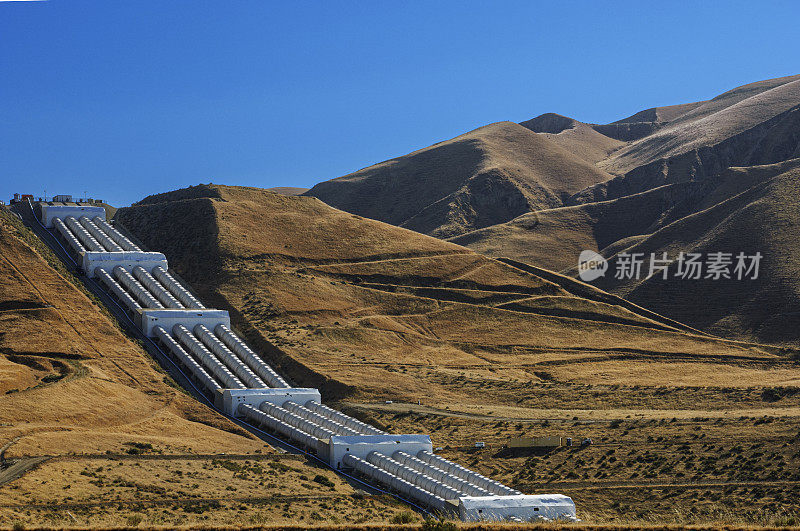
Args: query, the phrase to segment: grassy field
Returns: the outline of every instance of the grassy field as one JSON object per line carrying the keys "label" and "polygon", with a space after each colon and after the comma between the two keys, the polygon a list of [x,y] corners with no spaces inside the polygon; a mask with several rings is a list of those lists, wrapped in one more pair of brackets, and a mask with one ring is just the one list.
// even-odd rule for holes
{"label": "grassy field", "polygon": [[209,456],[168,454],[140,443],[131,442],[126,449],[140,449],[139,455],[128,455],[124,446],[118,454],[89,456],[82,455],[53,458],[4,488],[0,511],[0,522],[49,527],[173,527],[211,525],[231,527],[267,525],[334,525],[348,523],[385,523],[400,519],[420,522],[421,518],[391,497],[368,495],[354,488],[328,469],[317,466],[301,457],[289,455],[227,455]]}

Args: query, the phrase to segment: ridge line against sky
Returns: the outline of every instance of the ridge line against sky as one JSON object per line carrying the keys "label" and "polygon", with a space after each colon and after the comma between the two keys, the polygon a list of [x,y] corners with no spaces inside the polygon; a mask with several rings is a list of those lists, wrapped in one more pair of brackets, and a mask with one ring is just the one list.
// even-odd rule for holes
{"label": "ridge line against sky", "polygon": [[800,2],[702,4],[690,8],[681,3],[593,2],[405,2],[401,4],[356,2],[174,1],[103,2],[94,0],[49,0],[45,2],[0,2],[0,197],[6,201],[13,192],[89,194],[121,207],[150,194],[204,182],[266,187],[312,185],[409,152],[496,121],[523,121],[550,111],[588,122],[608,123],[647,108],[708,99],[739,85],[797,73],[795,24],[800,18]]}

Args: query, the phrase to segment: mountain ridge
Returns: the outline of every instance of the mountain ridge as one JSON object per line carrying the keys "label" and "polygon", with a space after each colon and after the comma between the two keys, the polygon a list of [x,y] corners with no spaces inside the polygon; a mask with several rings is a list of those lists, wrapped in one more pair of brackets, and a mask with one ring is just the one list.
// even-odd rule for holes
{"label": "mountain ridge", "polygon": [[[672,234],[675,239],[701,237],[705,228],[688,226],[705,218],[699,213],[728,204],[737,196],[763,202],[755,191],[760,184],[773,183],[769,197],[774,210],[753,209],[758,214],[750,218],[751,233],[778,231],[769,224],[779,211],[790,214],[783,232],[800,227],[800,215],[791,208],[791,197],[780,197],[792,190],[791,182],[800,156],[800,74],[744,84],[703,101],[649,108],[608,124],[590,124],[557,113],[546,113],[518,124],[547,143],[528,143],[562,171],[558,174],[544,165],[536,175],[536,183],[547,183],[548,190],[556,189],[559,179],[565,186],[586,182],[585,167],[599,168],[584,188],[566,197],[540,194],[538,202],[529,199],[497,203],[492,216],[469,215],[501,187],[499,178],[494,187],[471,186],[458,195],[443,195],[427,207],[433,214],[400,221],[383,216],[385,221],[461,244],[490,256],[507,258],[576,276],[577,255],[584,249],[596,251],[611,259],[624,250],[643,248],[654,234]],[[715,310],[707,313],[718,317],[713,321],[663,305],[656,290],[605,280],[602,286],[614,294],[633,297],[637,304],[702,329],[741,339],[800,342],[800,333],[793,339],[765,331],[763,326],[739,318],[740,327],[723,325],[726,317]],[[371,199],[374,209],[366,211],[358,198],[359,182],[339,195],[330,194],[323,182],[307,192],[341,208],[373,218],[387,197],[375,189]],[[520,145],[510,142],[500,147],[486,142],[484,149],[500,153],[501,171],[530,167],[529,159]],[[391,178],[405,179],[412,189],[420,179],[437,179],[432,167],[423,163],[415,167],[415,176],[395,174]],[[701,289],[732,317],[737,311],[706,285]],[[374,180],[390,178],[381,168],[373,165],[360,173]],[[758,239],[773,253],[794,252],[790,239],[784,242],[786,250],[766,245],[772,240]],[[553,153],[567,152],[571,161],[581,162],[568,167]],[[667,249],[690,248],[693,242],[674,242]],[[791,275],[779,273],[790,294]],[[685,232],[663,232],[673,223]],[[458,173],[460,161],[456,155],[451,173]],[[782,269],[766,269],[765,275],[777,274]],[[734,246],[736,238],[723,240]],[[731,230],[722,224],[717,230]]]}

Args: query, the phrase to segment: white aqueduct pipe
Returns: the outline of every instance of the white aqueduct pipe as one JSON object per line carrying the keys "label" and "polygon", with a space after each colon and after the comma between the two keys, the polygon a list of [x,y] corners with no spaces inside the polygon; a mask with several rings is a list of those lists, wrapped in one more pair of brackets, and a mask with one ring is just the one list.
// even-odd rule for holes
{"label": "white aqueduct pipe", "polygon": [[286,381],[280,376],[258,356],[239,338],[225,325],[221,324],[215,327],[214,331],[217,337],[249,367],[271,387],[278,388],[286,388],[290,387]]}
{"label": "white aqueduct pipe", "polygon": [[80,241],[88,251],[96,251],[101,252],[105,250],[101,244],[91,236],[91,235],[73,216],[64,217],[64,222]]}
{"label": "white aqueduct pipe", "polygon": [[56,228],[77,254],[79,254],[86,251],[86,249],[83,245],[67,227],[64,223],[60,218],[54,218],[53,222]]}
{"label": "white aqueduct pipe", "polygon": [[126,270],[120,266],[115,266],[112,271],[116,279],[129,291],[137,298],[144,308],[148,308],[163,309],[163,305],[145,288]]}
{"label": "white aqueduct pipe", "polygon": [[197,324],[193,330],[194,333],[207,348],[219,359],[249,388],[266,388],[268,386],[219,340],[215,337],[207,327],[201,324]]}
{"label": "white aqueduct pipe", "polygon": [[97,267],[95,270],[95,274],[118,299],[122,301],[131,312],[136,312],[141,309],[141,305],[134,299],[130,295],[106,270],[101,267]]}
{"label": "white aqueduct pipe", "polygon": [[121,252],[124,250],[107,235],[103,232],[86,216],[80,216],[79,221],[92,236],[97,241],[104,247],[104,250],[111,252]]}
{"label": "white aqueduct pipe", "polygon": [[520,492],[495,481],[448,460],[423,450],[419,452],[416,457],[426,463],[434,466],[448,473],[465,480],[488,491],[490,493],[502,496],[522,494]]}
{"label": "white aqueduct pipe", "polygon": [[302,430],[283,422],[282,421],[247,404],[241,404],[238,408],[238,412],[242,415],[253,421],[258,425],[264,426],[274,431],[283,435],[295,443],[299,443],[318,452],[322,451],[326,445],[318,438]]}
{"label": "white aqueduct pipe", "polygon": [[366,456],[366,460],[372,464],[389,472],[401,478],[446,500],[457,499],[462,495],[460,491],[448,486],[437,480],[388,457],[381,453],[376,451],[372,451]]}
{"label": "white aqueduct pipe", "polygon": [[129,251],[141,252],[141,249],[116,229],[99,216],[97,216],[92,220],[98,228],[104,232],[124,250]]}
{"label": "white aqueduct pipe", "polygon": [[440,510],[444,508],[446,503],[445,500],[429,492],[366,461],[351,454],[345,454],[342,459],[343,464],[356,470],[362,474],[424,505]]}
{"label": "white aqueduct pipe", "polygon": [[158,326],[153,328],[156,335],[169,349],[175,356],[202,384],[207,389],[212,392],[221,389],[222,387],[192,356],[187,353],[163,327]]}
{"label": "white aqueduct pipe", "polygon": [[205,309],[205,306],[201,303],[184,287],[179,283],[165,270],[160,266],[155,266],[152,271],[152,275],[166,288],[187,308]]}
{"label": "white aqueduct pipe", "polygon": [[385,432],[351,417],[343,413],[316,402],[312,401],[308,401],[303,405],[308,409],[318,414],[331,419],[341,424],[358,432],[363,435],[385,435]]}
{"label": "white aqueduct pipe", "polygon": [[424,462],[403,451],[397,451],[392,454],[392,458],[408,467],[418,471],[458,490],[468,496],[487,496],[492,495],[488,491],[471,483]]}
{"label": "white aqueduct pipe", "polygon": [[229,389],[246,389],[245,385],[223,364],[210,352],[201,343],[183,324],[176,324],[172,330],[173,335],[179,339],[200,362],[205,367],[222,383],[224,388]]}
{"label": "white aqueduct pipe", "polygon": [[296,415],[281,407],[275,405],[266,401],[259,404],[259,409],[263,412],[276,418],[294,427],[312,435],[320,439],[328,439],[335,434],[327,429],[321,426]]}
{"label": "white aqueduct pipe", "polygon": [[153,295],[166,307],[171,308],[182,309],[185,307],[163,287],[147,270],[140,266],[135,266],[132,271],[134,277]]}
{"label": "white aqueduct pipe", "polygon": [[358,432],[324,416],[317,414],[298,404],[292,401],[287,401],[281,406],[289,411],[312,422],[322,426],[337,435],[359,435]]}

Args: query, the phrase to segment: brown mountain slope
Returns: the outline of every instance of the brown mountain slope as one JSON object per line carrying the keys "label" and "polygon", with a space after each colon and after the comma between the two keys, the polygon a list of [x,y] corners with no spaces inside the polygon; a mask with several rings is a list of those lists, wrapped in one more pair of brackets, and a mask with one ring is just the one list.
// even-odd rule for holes
{"label": "brown mountain slope", "polygon": [[[340,477],[302,457],[276,452],[263,442],[176,388],[142,348],[122,333],[51,252],[7,210],[0,207],[0,501],[0,525],[4,528],[62,529],[77,526],[88,529],[157,528],[239,527],[243,521],[267,525],[290,526],[312,521],[319,525],[353,522],[384,524],[408,508],[391,498],[363,495]],[[288,503],[287,492],[296,497],[291,510],[276,511],[274,505]]]}
{"label": "brown mountain slope", "polygon": [[624,146],[625,142],[606,136],[597,130],[596,126],[579,122],[573,119],[550,113],[519,124],[524,127],[541,134],[575,156],[593,164],[605,159],[616,150]]}
{"label": "brown mountain slope", "polygon": [[410,154],[369,167],[349,175],[318,184],[304,195],[316,197],[337,208],[434,236],[448,237],[509,220],[523,213],[536,209],[560,206],[567,197],[590,185],[607,180],[610,176],[555,142],[524,127],[510,122],[499,122]]}
{"label": "brown mountain slope", "polygon": [[793,255],[798,252],[796,232],[800,222],[800,212],[796,207],[796,182],[800,173],[800,158],[776,164],[727,169],[712,181],[680,183],[617,199],[525,214],[507,223],[469,233],[451,241],[494,256],[506,256],[575,275],[578,254],[585,249],[595,250],[612,259],[618,252],[654,253],[676,258],[680,252],[761,252],[764,256],[759,282],[693,281],[665,282],[657,278],[641,282],[617,281],[612,278],[613,271],[594,284],[666,316],[724,336],[797,344],[800,337],[792,320],[796,310],[799,271],[795,269]]}
{"label": "brown mountain slope", "polygon": [[[677,330],[658,316],[647,317],[597,291],[576,292],[573,281],[552,274],[540,275],[492,260],[450,243],[336,210],[314,198],[281,196],[264,190],[216,186],[204,186],[157,197],[119,211],[117,219],[150,247],[163,249],[176,269],[215,305],[232,309],[235,322],[263,352],[270,352],[274,363],[303,384],[321,385],[330,396],[386,397],[443,401],[511,403],[538,397],[525,382],[541,382],[539,364],[607,358],[609,349],[647,359],[724,357],[770,358],[761,351]],[[198,251],[214,274],[197,273]],[[171,235],[153,229],[155,221],[177,227]],[[482,387],[480,395],[464,385],[460,375]],[[635,371],[638,363],[628,360],[625,370]],[[194,233],[183,233],[183,225],[197,227]],[[198,245],[200,237],[211,241]]]}
{"label": "brown mountain slope", "polygon": [[130,441],[152,444],[155,448],[208,453],[219,451],[251,452],[264,447],[262,443],[174,388],[143,349],[120,332],[94,301],[68,281],[35,250],[48,254],[47,248],[2,208],[0,212],[0,389],[0,446],[11,443],[5,456],[80,453],[123,452]]}
{"label": "brown mountain slope", "polygon": [[599,251],[617,242],[648,235],[665,225],[695,211],[702,200],[702,188],[697,182],[668,185],[645,192],[612,200],[534,212],[522,215],[509,222],[471,232],[449,240],[490,256],[508,257],[558,271],[574,268],[581,251],[585,249]]}
{"label": "brown mountain slope", "polygon": [[626,118],[617,121],[612,123],[634,123],[638,122],[661,123],[666,123],[671,122],[677,119],[707,102],[702,101],[692,103],[673,105],[669,106],[655,107],[638,112]]}
{"label": "brown mountain slope", "polygon": [[[621,281],[609,276],[594,283],[600,287],[611,290],[655,311],[719,334],[768,342],[798,344],[800,325],[800,258],[800,247],[797,236],[800,225],[800,209],[796,200],[800,195],[800,162],[795,168],[758,183],[740,194],[679,220],[628,246],[620,245],[618,249],[608,249],[605,254],[612,258],[616,252],[640,253],[662,255],[665,251],[669,257],[676,258],[680,252],[710,253],[714,252],[762,254],[758,278],[753,280],[719,279],[688,280],[653,278],[641,281]],[[742,179],[756,180],[747,173],[767,171],[769,167],[736,170]],[[676,271],[677,264],[673,264],[672,273]]]}
{"label": "brown mountain slope", "polygon": [[800,76],[792,76],[743,86],[721,95],[695,108],[658,130],[616,151],[597,166],[619,176],[611,181],[596,185],[572,198],[578,203],[614,198],[639,192],[666,184],[712,177],[727,167],[768,164],[800,156]]}
{"label": "brown mountain slope", "polygon": [[308,191],[308,188],[296,187],[273,187],[268,190],[285,195],[289,195],[293,196],[300,195]]}

